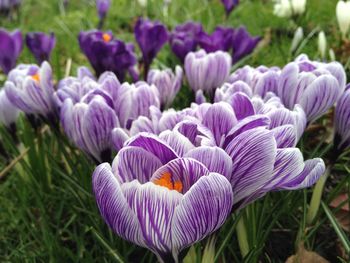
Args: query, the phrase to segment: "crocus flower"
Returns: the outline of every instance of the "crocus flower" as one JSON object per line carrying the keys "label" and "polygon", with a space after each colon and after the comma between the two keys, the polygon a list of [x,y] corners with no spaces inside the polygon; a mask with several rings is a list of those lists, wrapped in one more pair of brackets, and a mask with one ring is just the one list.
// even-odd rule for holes
{"label": "crocus flower", "polygon": [[221,1],[225,8],[226,14],[228,17],[229,15],[235,7],[239,4],[239,0],[221,0]]}
{"label": "crocus flower", "polygon": [[16,65],[16,63],[17,59],[21,52],[23,47],[22,34],[19,30],[16,30],[12,32],[11,33],[3,29],[0,29],[0,67],[5,74],[8,74],[12,68],[13,69]]}
{"label": "crocus flower", "polygon": [[340,154],[345,149],[349,148],[350,144],[350,106],[349,108],[350,102],[350,85],[349,83],[345,92],[344,92],[337,103],[335,113],[335,132],[334,143],[336,150],[337,150],[336,155]]}
{"label": "crocus flower", "polygon": [[213,97],[216,88],[221,86],[228,78],[231,66],[231,57],[228,53],[220,51],[215,51],[217,52],[207,54],[204,50],[202,50],[195,52],[191,52],[186,56],[185,63],[185,70],[188,82],[193,91],[195,92],[201,89],[206,93]]}
{"label": "crocus flower", "polygon": [[166,69],[162,71],[155,69],[151,70],[148,74],[147,81],[150,85],[151,84],[155,85],[159,92],[159,96],[161,108],[165,109],[163,108],[170,106],[181,87],[183,72],[182,68],[176,65],[175,71],[175,75],[171,69]]}
{"label": "crocus flower", "polygon": [[158,21],[151,21],[143,18],[139,18],[134,28],[135,38],[142,52],[144,67],[145,79],[147,76],[149,67],[159,51],[168,40],[168,33],[166,27]]}
{"label": "crocus flower", "polygon": [[102,20],[104,19],[109,9],[111,4],[111,0],[96,0],[96,6],[99,18]]}
{"label": "crocus flower", "polygon": [[197,39],[199,46],[205,50],[207,52],[214,52],[220,50],[224,51],[228,51],[232,48],[233,40],[233,36],[234,30],[235,29],[226,27],[225,27],[220,26],[216,27],[212,34],[209,35],[209,34],[203,31],[198,34]]}
{"label": "crocus flower", "polygon": [[195,23],[191,21],[190,21],[183,24],[176,26],[175,28],[170,35],[169,41],[171,48],[174,53],[181,61],[182,62],[184,62],[186,56],[189,52],[194,51],[195,51],[198,43],[197,38],[198,34],[203,31],[202,25],[198,23]]}
{"label": "crocus flower", "polygon": [[350,24],[350,1],[338,1],[336,8],[336,15],[339,27],[343,37],[347,37],[348,32],[349,34]]}
{"label": "crocus flower", "polygon": [[134,48],[132,44],[127,44],[120,40],[114,38],[110,32],[104,33],[100,31],[92,30],[93,31],[80,32],[79,37],[79,44],[81,49],[87,57],[95,71],[98,76],[107,71],[111,71],[115,73],[120,81],[123,81],[127,72],[129,68],[136,64],[137,61],[134,52]]}
{"label": "crocus flower", "polygon": [[[181,251],[204,238],[219,228],[225,221],[231,210],[233,200],[232,189],[226,177],[218,173],[214,173],[200,162],[190,158],[180,158],[174,149],[164,141],[156,137],[141,134],[131,140],[117,155],[113,162],[112,167],[107,163],[99,165],[95,170],[93,176],[93,188],[97,204],[101,214],[107,224],[117,234],[123,238],[138,245],[149,249],[156,254],[159,262],[179,262],[179,255]],[[213,166],[218,166],[222,164],[219,158],[212,159]],[[205,152],[197,154],[206,158]]]}
{"label": "crocus flower", "polygon": [[290,52],[293,53],[296,51],[299,46],[301,42],[304,37],[303,27],[302,29],[302,27],[298,27],[294,34],[294,35],[291,45]]}
{"label": "crocus flower", "polygon": [[38,64],[40,64],[44,61],[49,61],[50,59],[51,52],[55,45],[56,41],[56,39],[54,33],[51,33],[48,35],[41,32],[31,32],[26,35],[26,42],[27,46],[32,53],[36,59]]}
{"label": "crocus flower", "polygon": [[18,7],[21,3],[21,0],[0,0],[0,13],[2,12],[6,14],[13,9]]}
{"label": "crocus flower", "polygon": [[309,60],[306,55],[301,55],[295,61],[288,64],[283,68],[278,81],[277,95],[280,97],[285,106],[291,109],[293,108],[295,104],[300,104],[303,108],[306,114],[309,123],[317,119],[333,106],[334,104],[345,90],[346,78],[345,72],[342,66],[338,62],[324,63],[314,62]]}
{"label": "crocus flower", "polygon": [[233,64],[237,62],[242,58],[245,56],[249,55],[254,50],[261,39],[262,38],[258,36],[256,37],[252,37],[249,33],[244,26],[243,26],[236,29],[234,31],[232,37],[232,62]]}
{"label": "crocus flower", "polygon": [[276,0],[275,2],[274,9],[274,13],[276,16],[289,18],[289,17],[297,15],[300,15],[304,13],[306,8],[306,0]]}
{"label": "crocus flower", "polygon": [[55,119],[56,115],[56,107],[53,98],[54,88],[52,76],[52,71],[51,67],[47,62],[43,62],[41,66],[33,65],[25,65],[23,64],[18,66],[9,73],[8,79],[5,83],[5,88],[6,94],[11,103],[24,112],[28,114],[35,114],[44,117],[49,120]]}
{"label": "crocus flower", "polygon": [[10,128],[16,121],[18,117],[20,112],[17,107],[14,106],[8,99],[4,89],[1,89],[0,92],[0,124],[3,124],[5,127]]}
{"label": "crocus flower", "polygon": [[318,50],[320,54],[322,59],[325,59],[326,55],[327,45],[326,35],[325,35],[324,31],[320,31],[322,32],[319,32],[318,39]]}
{"label": "crocus flower", "polygon": [[88,154],[98,163],[110,160],[112,151],[111,134],[112,130],[120,124],[113,108],[113,103],[111,97],[106,93],[100,90],[93,90],[83,97],[80,102],[74,104],[72,100],[69,98],[65,100],[61,109],[60,117],[62,125],[68,137],[82,150]]}

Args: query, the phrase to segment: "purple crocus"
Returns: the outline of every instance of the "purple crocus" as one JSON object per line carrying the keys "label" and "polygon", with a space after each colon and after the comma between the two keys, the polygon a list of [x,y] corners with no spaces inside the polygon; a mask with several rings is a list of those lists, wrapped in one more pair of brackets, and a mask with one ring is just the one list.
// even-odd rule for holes
{"label": "purple crocus", "polygon": [[55,46],[56,40],[54,33],[47,34],[40,32],[31,32],[27,34],[26,35],[26,42],[27,46],[32,53],[36,59],[38,64],[40,64],[45,61],[49,61],[52,50]]}
{"label": "purple crocus", "polygon": [[228,17],[234,8],[239,4],[239,0],[221,0],[221,1],[224,6],[226,12],[226,16]]}
{"label": "purple crocus", "polygon": [[134,49],[133,44],[124,42],[113,37],[112,33],[108,32],[104,33],[100,31],[92,30],[93,31],[80,32],[79,37],[79,44],[81,49],[87,57],[95,71],[98,76],[107,71],[111,71],[115,73],[120,81],[124,80],[125,76],[129,69],[135,65],[137,61],[134,53]]}
{"label": "purple crocus", "polygon": [[0,67],[5,74],[8,74],[12,68],[13,69],[16,65],[16,61],[22,50],[23,46],[22,34],[21,31],[17,30],[13,31],[14,32],[9,32],[3,29],[0,29]]}
{"label": "purple crocus", "polygon": [[168,33],[166,28],[163,24],[158,21],[151,21],[147,19],[139,18],[135,25],[134,30],[135,38],[142,52],[144,67],[144,75],[146,79],[148,71],[151,64],[153,60],[157,54],[163,46],[168,40]]}
{"label": "purple crocus", "polygon": [[54,120],[56,116],[56,107],[53,100],[54,86],[52,76],[52,71],[51,67],[47,62],[43,62],[41,66],[33,65],[25,65],[23,64],[18,66],[9,73],[8,79],[5,83],[5,88],[6,94],[11,103],[24,112],[28,114],[33,114],[44,117],[49,120]]}
{"label": "purple crocus", "polygon": [[248,55],[253,52],[257,45],[260,41],[262,37],[256,36],[258,37],[252,37],[243,25],[237,29],[235,29],[233,34],[232,37],[232,62],[233,64],[239,61],[243,57]]}
{"label": "purple crocus", "polygon": [[[111,167],[108,163],[101,164],[95,170],[93,176],[93,188],[97,204],[101,214],[107,224],[117,234],[123,238],[138,245],[149,249],[156,254],[159,262],[179,262],[179,255],[184,249],[201,240],[219,228],[225,221],[231,210],[233,199],[232,189],[230,184],[224,175],[212,172],[200,162],[190,158],[181,158],[172,147],[158,137],[141,134],[130,140],[126,146],[116,156]],[[222,164],[219,158],[212,159],[213,166],[218,166]],[[205,158],[205,153],[197,153]]]}
{"label": "purple crocus", "polygon": [[195,52],[191,52],[186,56],[185,63],[185,70],[188,82],[193,91],[196,92],[200,89],[207,93],[212,99],[216,88],[221,86],[227,79],[229,75],[231,66],[231,57],[228,53],[220,51],[215,51],[217,52],[207,54],[204,50],[202,50]]}
{"label": "purple crocus", "polygon": [[197,39],[199,46],[205,50],[207,52],[214,52],[220,50],[229,52],[228,51],[232,48],[233,42],[233,35],[235,31],[233,28],[219,26],[217,27],[216,27],[212,34],[209,34],[203,31],[199,33]]}
{"label": "purple crocus", "polygon": [[170,106],[181,87],[183,72],[182,68],[180,66],[176,66],[175,71],[175,75],[171,69],[166,69],[162,71],[161,70],[153,69],[148,73],[147,79],[147,83],[155,85],[159,92],[159,97],[162,109]]}
{"label": "purple crocus", "polygon": [[88,154],[98,163],[110,160],[112,151],[111,146],[111,131],[120,124],[113,108],[113,103],[111,97],[106,93],[101,90],[93,90],[85,95],[79,102],[74,104],[70,98],[66,99],[62,105],[60,117],[62,125],[68,137],[82,150]]}
{"label": "purple crocus", "polygon": [[[348,84],[346,90],[342,95],[338,101],[336,106],[335,115],[335,128],[334,145],[336,149],[336,155],[340,155],[342,151],[350,147],[350,106],[349,108],[350,103],[350,84]],[[338,156],[334,156],[335,158]]]}
{"label": "purple crocus", "polygon": [[96,7],[99,18],[99,25],[98,27],[99,29],[102,28],[104,20],[109,9],[110,9],[111,1],[112,0],[96,0]]}
{"label": "purple crocus", "polygon": [[195,51],[198,43],[197,38],[198,34],[203,31],[202,25],[199,23],[197,23],[190,21],[183,24],[176,26],[175,28],[170,35],[169,40],[170,45],[172,50],[177,57],[182,61],[180,62],[184,62],[186,56],[189,52],[194,51]]}
{"label": "purple crocus", "polygon": [[283,68],[278,81],[277,95],[280,97],[285,106],[291,109],[296,104],[300,104],[306,113],[309,123],[317,119],[329,110],[339,98],[345,89],[346,81],[346,77],[344,69],[338,62],[324,63],[310,61],[304,54],[296,59],[296,61],[288,64]]}
{"label": "purple crocus", "polygon": [[9,128],[14,125],[18,117],[20,112],[17,107],[14,106],[8,99],[4,89],[1,89],[0,92],[0,124],[2,124],[6,127]]}

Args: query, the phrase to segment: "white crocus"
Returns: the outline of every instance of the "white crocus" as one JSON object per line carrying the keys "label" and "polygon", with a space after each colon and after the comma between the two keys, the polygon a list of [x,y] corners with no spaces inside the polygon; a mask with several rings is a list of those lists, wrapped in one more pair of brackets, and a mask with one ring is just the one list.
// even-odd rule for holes
{"label": "white crocus", "polygon": [[298,27],[294,34],[294,36],[292,42],[290,51],[291,53],[295,52],[298,47],[300,44],[300,43],[304,37],[303,29],[300,27]]}
{"label": "white crocus", "polygon": [[147,7],[148,1],[149,0],[138,0],[139,5],[143,7]]}
{"label": "white crocus", "polygon": [[286,17],[288,18],[294,15],[300,15],[305,12],[306,6],[306,0],[275,0],[274,10],[274,14],[277,16],[282,17]]}
{"label": "white crocus", "polygon": [[326,55],[327,45],[326,35],[325,35],[324,31],[320,31],[322,32],[319,32],[318,39],[318,49],[322,59],[325,59]]}
{"label": "white crocus", "polygon": [[350,1],[345,2],[343,1],[339,1],[337,4],[336,9],[336,13],[337,19],[341,33],[342,33],[343,37],[347,37],[346,36],[349,31],[350,27]]}

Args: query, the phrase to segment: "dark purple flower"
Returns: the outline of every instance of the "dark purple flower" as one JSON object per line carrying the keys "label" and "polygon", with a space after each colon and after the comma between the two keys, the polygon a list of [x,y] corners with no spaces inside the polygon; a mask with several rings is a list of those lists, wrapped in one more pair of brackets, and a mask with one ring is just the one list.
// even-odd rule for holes
{"label": "dark purple flower", "polygon": [[195,23],[191,21],[190,21],[175,27],[170,36],[169,42],[172,50],[177,57],[182,61],[180,62],[184,62],[186,56],[189,52],[194,51],[195,51],[198,43],[197,41],[197,37],[200,32],[202,32],[202,25],[199,23]]}
{"label": "dark purple flower", "polygon": [[0,29],[0,67],[5,74],[8,74],[10,70],[14,68],[16,65],[16,61],[22,50],[23,46],[22,33],[18,30],[16,30],[12,32],[11,33],[3,29]]}
{"label": "dark purple flower", "polygon": [[249,55],[255,48],[261,39],[261,37],[252,37],[243,25],[241,28],[235,29],[232,38],[232,53],[233,51],[232,59],[232,63],[235,63],[245,56]]}
{"label": "dark purple flower", "polygon": [[134,46],[130,43],[126,43],[113,37],[113,35],[109,32],[104,33],[100,31],[93,30],[93,31],[80,32],[79,37],[79,41],[80,47],[89,60],[97,75],[101,75],[104,71],[111,71],[115,73],[120,81],[123,81],[127,72],[131,66],[135,65],[137,61],[134,52]]}
{"label": "dark purple flower", "polygon": [[226,13],[227,17],[232,11],[239,3],[239,0],[221,0],[221,1],[225,8]]}
{"label": "dark purple flower", "polygon": [[145,77],[147,77],[148,70],[150,65],[157,54],[163,46],[168,40],[168,33],[166,27],[158,21],[151,21],[147,19],[139,18],[135,26],[134,31],[135,37],[138,44],[142,52],[143,57],[144,69]]}
{"label": "dark purple flower", "polygon": [[[130,140],[115,158],[111,166],[107,163],[99,165],[95,170],[93,176],[93,189],[100,212],[105,221],[114,232],[123,238],[136,244],[149,249],[156,254],[159,262],[179,262],[179,255],[181,251],[204,238],[215,231],[224,223],[232,208],[233,196],[230,184],[223,174],[211,172],[212,168],[221,170],[223,164],[220,153],[225,154],[222,150],[213,158],[210,169],[194,158],[181,158],[178,152],[165,141],[157,137],[146,134],[140,134]],[[180,138],[177,142],[184,145],[186,137],[178,133],[173,139]],[[207,153],[203,151],[194,154],[205,159]],[[228,157],[225,161],[231,162]]]}
{"label": "dark purple flower", "polygon": [[111,1],[109,0],[96,0],[96,6],[99,18],[100,18],[100,20],[104,19],[110,7],[111,3]]}
{"label": "dark purple flower", "polygon": [[26,35],[26,42],[27,46],[32,53],[36,59],[38,64],[40,64],[44,61],[49,61],[50,59],[51,52],[55,45],[56,41],[56,39],[54,33],[46,34],[45,34],[41,32],[31,32]]}
{"label": "dark purple flower", "polygon": [[233,42],[234,29],[225,27],[217,26],[219,27],[216,27],[213,33],[209,35],[209,34],[203,31],[199,33],[197,38],[199,46],[202,48],[207,52],[214,52],[220,50],[224,51],[228,51],[232,48]]}

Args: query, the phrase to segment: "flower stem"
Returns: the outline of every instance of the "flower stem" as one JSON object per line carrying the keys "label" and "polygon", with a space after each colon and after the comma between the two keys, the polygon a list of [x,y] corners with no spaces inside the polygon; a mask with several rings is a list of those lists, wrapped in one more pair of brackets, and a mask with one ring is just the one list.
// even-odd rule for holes
{"label": "flower stem", "polygon": [[243,216],[241,216],[237,224],[236,228],[238,241],[242,257],[244,258],[249,252],[249,246],[247,237],[247,233]]}
{"label": "flower stem", "polygon": [[323,191],[324,187],[325,184],[327,179],[330,174],[333,165],[329,165],[326,170],[325,175],[320,178],[316,185],[314,189],[307,214],[306,221],[307,225],[311,225],[315,218],[317,214],[319,209]]}

